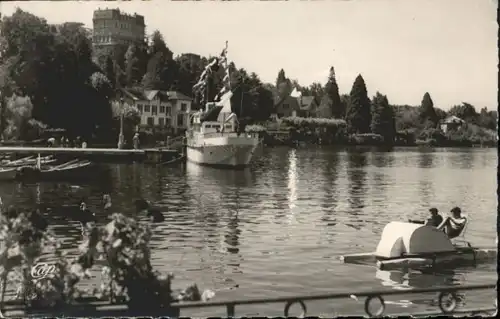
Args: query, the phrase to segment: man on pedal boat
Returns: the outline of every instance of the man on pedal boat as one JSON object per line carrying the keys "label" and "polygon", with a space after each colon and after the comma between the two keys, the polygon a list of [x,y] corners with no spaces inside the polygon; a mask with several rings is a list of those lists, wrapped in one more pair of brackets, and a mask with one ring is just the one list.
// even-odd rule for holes
{"label": "man on pedal boat", "polygon": [[445,218],[441,224],[436,228],[443,229],[450,239],[454,238],[460,235],[464,228],[467,222],[467,218],[461,215],[461,210],[459,207],[455,207],[450,211],[452,215]]}
{"label": "man on pedal boat", "polygon": [[413,223],[429,225],[431,226],[438,227],[443,221],[443,220],[442,216],[438,213],[438,209],[436,208],[430,208],[429,211],[431,214],[431,215],[426,221],[410,220],[408,221],[412,223]]}

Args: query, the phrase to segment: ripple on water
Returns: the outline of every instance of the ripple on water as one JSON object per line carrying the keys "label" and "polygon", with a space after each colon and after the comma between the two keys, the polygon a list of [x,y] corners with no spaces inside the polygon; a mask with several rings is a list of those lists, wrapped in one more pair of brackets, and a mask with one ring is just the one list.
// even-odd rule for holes
{"label": "ripple on water", "polygon": [[[415,149],[397,149],[391,152],[340,150],[324,148],[289,149],[288,148],[265,149],[257,161],[263,164],[244,171],[227,171],[189,165],[180,167],[155,167],[138,164],[108,166],[98,183],[77,185],[44,183],[27,185],[0,184],[0,194],[5,202],[29,205],[37,202],[74,204],[84,196],[103,224],[107,219],[98,208],[104,192],[112,194],[114,211],[133,214],[133,201],[140,195],[160,207],[166,218],[165,223],[153,226],[152,250],[154,267],[162,271],[176,273],[176,288],[195,281],[203,288],[215,288],[217,299],[244,298],[343,291],[347,289],[365,290],[386,287],[428,287],[442,284],[487,283],[498,280],[494,266],[487,266],[441,274],[378,272],[373,268],[341,264],[338,260],[340,254],[373,251],[383,228],[390,221],[425,217],[430,206],[437,207],[444,213],[454,206],[459,206],[471,217],[466,237],[476,246],[493,246],[496,234],[496,150],[442,149],[419,151]],[[52,221],[54,231],[62,238],[64,247],[74,256],[81,236],[79,225],[60,216],[48,216]],[[359,314],[363,307],[357,301],[313,303],[314,315]],[[403,311],[403,306],[422,311],[433,307],[431,296],[403,296],[390,305],[397,311]],[[238,315],[282,315],[282,306],[267,305],[256,307],[238,307]],[[223,310],[209,309],[185,313],[192,316],[224,315]],[[469,301],[487,305],[489,299],[484,297]],[[98,273],[91,284],[98,284]],[[403,303],[403,298],[412,304]]]}

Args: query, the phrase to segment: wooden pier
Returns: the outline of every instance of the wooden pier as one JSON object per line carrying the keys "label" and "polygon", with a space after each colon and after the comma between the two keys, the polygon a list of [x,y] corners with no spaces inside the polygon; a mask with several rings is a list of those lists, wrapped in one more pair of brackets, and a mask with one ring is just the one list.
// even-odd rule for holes
{"label": "wooden pier", "polygon": [[69,157],[87,159],[96,161],[119,162],[142,161],[147,162],[160,163],[174,159],[180,155],[178,150],[160,148],[146,149],[122,149],[100,148],[63,148],[41,147],[0,147],[0,155],[9,153],[18,156],[40,155],[43,156],[51,155],[58,157],[71,158]]}

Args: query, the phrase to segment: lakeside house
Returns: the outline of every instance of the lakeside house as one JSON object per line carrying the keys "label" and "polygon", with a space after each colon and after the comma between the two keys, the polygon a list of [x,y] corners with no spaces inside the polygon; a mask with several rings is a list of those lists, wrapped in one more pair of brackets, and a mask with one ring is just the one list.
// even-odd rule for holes
{"label": "lakeside house", "polygon": [[299,97],[287,96],[283,98],[275,97],[274,102],[274,113],[270,115],[272,119],[275,120],[286,117],[293,117],[297,116],[302,117],[316,117],[317,115],[318,104],[314,96],[303,96]]}
{"label": "lakeside house", "polygon": [[466,123],[464,120],[456,116],[452,115],[447,117],[440,122],[439,125],[440,128],[443,133],[447,133],[450,130],[456,130]]}
{"label": "lakeside house", "polygon": [[318,104],[314,96],[301,96],[303,97],[299,98],[300,102],[300,110],[298,116],[305,117],[316,117],[317,113]]}
{"label": "lakeside house", "polygon": [[136,107],[140,113],[140,117],[139,130],[145,131],[155,129],[162,131],[172,131],[176,133],[184,131],[187,127],[190,114],[193,112],[191,108],[193,99],[179,92],[173,91],[151,90],[127,89],[121,89],[121,95],[125,103]]}
{"label": "lakeside house", "polygon": [[273,120],[280,119],[286,117],[296,117],[300,110],[298,99],[288,95],[282,98],[276,96],[274,100],[274,113],[270,115]]}

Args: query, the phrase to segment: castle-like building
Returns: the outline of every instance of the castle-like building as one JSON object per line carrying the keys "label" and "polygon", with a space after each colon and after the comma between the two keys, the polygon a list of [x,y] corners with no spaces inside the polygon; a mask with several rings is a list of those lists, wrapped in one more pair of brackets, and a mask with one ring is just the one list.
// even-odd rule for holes
{"label": "castle-like building", "polygon": [[122,12],[118,9],[106,9],[108,8],[95,10],[93,16],[93,28],[92,41],[94,48],[111,49],[119,44],[126,45],[139,42],[144,42],[145,38],[145,25],[144,16],[138,15],[137,14],[131,15]]}

